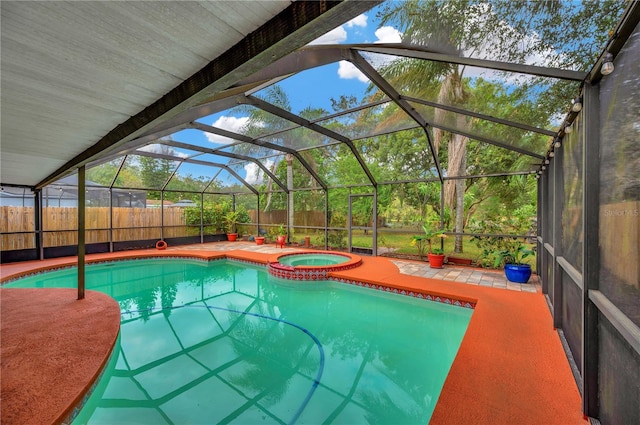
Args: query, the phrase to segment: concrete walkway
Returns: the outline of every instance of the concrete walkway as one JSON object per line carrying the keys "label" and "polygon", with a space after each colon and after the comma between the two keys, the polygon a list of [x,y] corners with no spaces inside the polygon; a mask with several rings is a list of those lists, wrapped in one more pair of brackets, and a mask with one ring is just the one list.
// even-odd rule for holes
{"label": "concrete walkway", "polygon": [[496,271],[477,268],[445,265],[442,269],[433,269],[426,263],[414,261],[409,261],[391,260],[399,268],[400,273],[420,277],[430,278],[448,281],[453,281],[473,285],[505,289],[524,292],[531,292],[533,293],[541,291],[540,284],[537,275],[532,275],[528,283],[524,284],[509,282],[502,271]]}

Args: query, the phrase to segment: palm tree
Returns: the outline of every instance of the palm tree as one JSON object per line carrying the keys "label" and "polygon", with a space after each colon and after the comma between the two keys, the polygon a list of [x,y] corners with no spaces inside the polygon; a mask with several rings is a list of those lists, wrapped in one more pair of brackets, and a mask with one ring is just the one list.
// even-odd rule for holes
{"label": "palm tree", "polygon": [[[603,45],[611,26],[623,9],[622,1],[605,0],[603,4],[574,2],[493,0],[485,1],[459,0],[408,0],[401,2],[388,2],[380,13],[381,25],[395,24],[403,35],[403,42],[428,48],[433,51],[458,56],[472,56],[507,62],[531,63],[536,57],[539,65],[583,70],[592,63],[594,55]],[[383,75],[403,94],[405,89],[415,97],[431,98],[437,93],[438,103],[454,106],[463,106],[470,93],[469,78],[465,77],[466,67],[450,63],[397,59],[382,69]],[[540,80],[532,78],[522,83],[523,95],[535,98],[541,109],[547,113],[547,117],[560,113],[575,86],[563,81],[557,81],[540,90]],[[458,134],[445,132],[436,128],[433,130],[435,150],[447,146],[447,176],[463,176],[466,172],[466,151],[468,138]],[[462,233],[464,225],[464,194],[467,184],[464,179],[445,182],[444,195],[445,207],[456,208],[455,230]],[[433,118],[434,122],[448,122],[449,126],[456,127],[464,133],[475,123],[467,117],[436,108]],[[462,252],[462,236],[456,236],[456,252]],[[575,36],[566,32],[571,28],[576,32]],[[584,38],[585,32],[593,35]]]}

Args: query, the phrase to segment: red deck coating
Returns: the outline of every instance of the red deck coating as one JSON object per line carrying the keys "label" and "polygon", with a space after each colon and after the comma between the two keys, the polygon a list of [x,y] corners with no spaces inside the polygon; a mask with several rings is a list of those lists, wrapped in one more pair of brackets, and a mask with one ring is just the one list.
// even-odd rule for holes
{"label": "red deck coating", "polygon": [[[464,338],[446,381],[432,417],[431,424],[533,424],[584,425],[580,396],[558,336],[553,328],[551,316],[543,295],[461,284],[400,274],[396,266],[387,259],[380,257],[363,257],[361,266],[355,269],[332,273],[333,277],[383,284],[387,286],[452,296],[457,299],[477,301],[477,305]],[[87,262],[119,257],[136,258],[150,254],[160,256],[185,256],[203,258],[219,258],[223,256],[266,264],[273,255],[236,250],[223,253],[191,249],[166,251],[145,250],[124,253],[87,255]],[[16,273],[23,273],[31,268],[43,268],[47,265],[74,263],[74,258],[3,265],[0,270],[3,280]],[[46,328],[38,338],[45,338],[59,326],[48,322],[45,317],[43,321]],[[95,329],[101,327],[95,314],[84,319]],[[74,363],[77,355],[74,349],[59,360]],[[52,374],[58,376],[56,368],[39,371],[41,375]],[[22,333],[21,323],[15,323],[17,333]],[[34,381],[24,381],[26,385],[37,386]],[[3,418],[6,410],[3,397]],[[5,382],[3,374],[2,386],[4,393]],[[63,387],[63,382],[58,381],[58,386]],[[43,399],[39,399],[42,404],[48,403]]]}
{"label": "red deck coating", "polygon": [[0,347],[1,361],[1,414],[0,421],[3,425],[16,424],[43,424],[60,423],[69,416],[99,375],[107,361],[117,338],[120,326],[120,309],[116,301],[104,294],[88,290],[83,300],[77,301],[77,289],[19,289],[1,288],[0,292],[1,322],[0,330],[2,337]]}

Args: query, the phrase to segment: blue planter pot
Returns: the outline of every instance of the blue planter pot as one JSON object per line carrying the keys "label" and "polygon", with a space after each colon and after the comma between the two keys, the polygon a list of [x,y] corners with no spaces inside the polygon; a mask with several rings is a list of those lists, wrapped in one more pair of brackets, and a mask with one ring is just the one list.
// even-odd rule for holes
{"label": "blue planter pot", "polygon": [[519,283],[527,283],[532,273],[530,265],[526,264],[524,265],[506,264],[504,268],[505,274],[507,279],[512,282]]}

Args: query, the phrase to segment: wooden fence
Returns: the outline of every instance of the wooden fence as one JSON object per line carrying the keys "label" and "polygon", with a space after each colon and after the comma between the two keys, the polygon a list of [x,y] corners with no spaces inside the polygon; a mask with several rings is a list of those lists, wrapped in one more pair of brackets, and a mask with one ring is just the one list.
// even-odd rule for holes
{"label": "wooden fence", "polygon": [[[113,208],[113,241],[160,239],[163,213],[160,208],[120,208]],[[13,250],[35,248],[35,236],[34,207],[1,206],[0,214],[1,250]],[[77,208],[71,207],[44,207],[42,220],[44,233],[43,240],[43,247],[77,245]],[[86,232],[85,239],[86,243],[109,242],[110,213],[108,207],[87,207],[86,212]],[[199,234],[199,230],[186,227],[185,217],[183,208],[164,208],[164,236],[168,238]]]}
{"label": "wooden fence", "polygon": [[[133,208],[113,207],[113,241],[144,240],[159,239],[161,235],[162,219],[162,210],[158,208]],[[34,207],[1,206],[0,211],[0,232],[2,232],[0,249],[4,251],[35,248]],[[44,207],[43,212],[43,246],[48,247],[77,245],[77,207]],[[108,207],[86,207],[86,243],[109,242],[110,215]],[[199,235],[199,229],[186,226],[184,210],[180,208],[164,208],[164,238]],[[294,222],[296,226],[323,227],[325,222],[324,211],[299,211],[294,213]],[[276,210],[267,212],[260,212],[261,224],[281,225],[287,222],[286,210]],[[252,223],[257,221],[257,210],[249,210]]]}
{"label": "wooden fence", "polygon": [[601,266],[628,285],[640,287],[640,263],[638,259],[640,252],[640,202],[625,202],[621,203],[600,205],[600,226],[599,234],[601,250]]}

